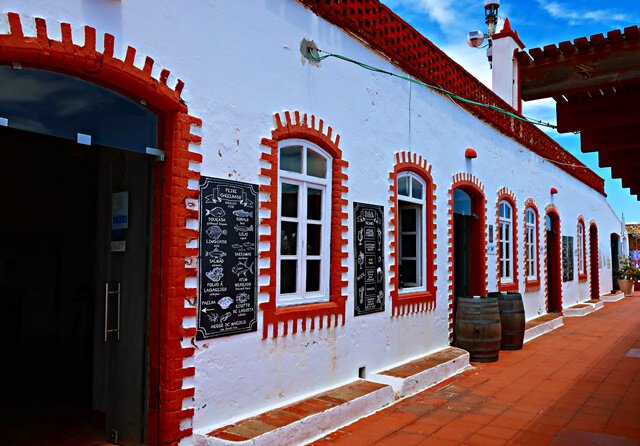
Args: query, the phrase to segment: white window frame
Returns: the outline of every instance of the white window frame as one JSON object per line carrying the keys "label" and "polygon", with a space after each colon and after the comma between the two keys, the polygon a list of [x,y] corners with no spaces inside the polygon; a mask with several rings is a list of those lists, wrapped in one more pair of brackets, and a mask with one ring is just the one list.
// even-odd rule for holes
{"label": "white window frame", "polygon": [[[500,283],[514,283],[514,269],[513,248],[514,236],[513,232],[514,224],[513,226],[514,211],[512,205],[506,200],[501,200],[498,205],[499,207],[499,220],[500,242]],[[505,217],[503,214],[503,204],[509,209],[510,217]],[[505,234],[509,233],[509,239],[505,241]],[[505,265],[508,262],[509,267],[507,269]],[[504,270],[507,274],[503,275]]]}
{"label": "white window frame", "polygon": [[[525,212],[525,223],[527,258],[527,280],[534,281],[538,279],[537,274],[537,231],[536,233],[537,217],[533,209],[529,207]],[[531,222],[529,216],[531,216]]]}
{"label": "white window frame", "polygon": [[583,223],[580,221],[578,222],[577,231],[578,255],[577,254],[578,268],[578,275],[582,276],[586,275],[585,248],[586,243],[585,236],[585,228]]}
{"label": "white window frame", "polygon": [[[325,302],[330,301],[330,253],[331,231],[332,157],[325,151],[308,141],[299,139],[287,139],[279,143],[278,157],[280,166],[280,156],[282,148],[292,146],[302,146],[302,173],[278,170],[277,236],[276,241],[277,256],[276,263],[276,302],[279,307]],[[296,255],[281,255],[281,223],[284,221],[298,222],[298,227]],[[282,183],[298,185],[298,218],[282,217]],[[296,277],[296,293],[281,293],[281,260],[297,260]],[[321,239],[319,255],[307,255],[306,245],[307,231],[307,223],[321,222]],[[325,158],[326,162],[326,175],[324,179],[305,174],[307,167],[307,150],[311,150]],[[322,190],[321,220],[307,220],[307,192],[309,188]],[[306,292],[306,260],[320,260],[320,290],[316,292]]]}
{"label": "white window frame", "polygon": [[[400,179],[405,177],[409,179],[409,196],[401,195],[398,189],[397,200],[397,224],[398,244],[397,242],[399,268],[403,258],[412,259],[414,257],[402,257],[402,250],[401,213],[400,202],[404,202],[412,207],[419,208],[418,217],[416,224],[416,238],[418,242],[416,249],[416,276],[420,278],[420,283],[414,286],[404,287],[400,287],[400,279],[398,276],[398,294],[405,294],[426,291],[427,288],[426,277],[427,279],[426,250],[427,231],[426,212],[427,185],[424,179],[412,172],[401,172],[397,175],[396,182],[399,186]],[[412,180],[418,181],[422,187],[422,199],[412,197],[413,184]]]}

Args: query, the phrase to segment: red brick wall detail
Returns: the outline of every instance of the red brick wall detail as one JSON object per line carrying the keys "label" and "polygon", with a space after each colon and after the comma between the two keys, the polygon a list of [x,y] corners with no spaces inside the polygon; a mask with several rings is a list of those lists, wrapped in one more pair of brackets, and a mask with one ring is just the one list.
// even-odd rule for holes
{"label": "red brick wall detail", "polygon": [[582,243],[582,249],[584,260],[583,258],[584,266],[584,273],[578,272],[578,278],[579,282],[587,282],[587,259],[588,255],[586,245],[587,236],[588,236],[586,231],[587,227],[585,224],[583,216],[579,214],[578,218],[576,230],[577,235],[578,227],[582,225],[583,238]]}
{"label": "red brick wall detail", "polygon": [[[514,193],[506,187],[502,187],[497,193],[496,210],[496,215],[495,236],[497,248],[496,277],[496,281],[499,291],[517,292],[519,288],[518,259],[518,234],[516,198]],[[500,272],[500,264],[501,254],[500,247],[499,212],[499,203],[504,200],[508,202],[512,208],[512,250],[513,272],[513,282],[506,283],[502,283]]]}
{"label": "red brick wall detail", "polygon": [[[436,188],[431,175],[432,166],[421,156],[414,153],[404,151],[395,154],[395,163],[393,171],[389,175],[391,185],[389,191],[391,196],[389,233],[390,237],[390,255],[394,263],[389,266],[389,276],[390,292],[392,300],[392,315],[396,316],[435,309],[437,288],[435,284],[437,279],[436,230],[437,226],[435,217],[436,203],[435,192]],[[398,226],[397,203],[398,198],[397,185],[397,177],[400,172],[412,172],[421,177],[426,183],[425,197],[426,215],[426,247],[425,260],[428,274],[425,278],[426,291],[413,293],[399,293]]]}
{"label": "red brick wall detail", "polygon": [[202,138],[191,133],[191,126],[201,126],[201,121],[189,115],[187,106],[179,99],[184,83],[178,80],[174,88],[167,85],[169,70],[162,70],[158,80],[151,76],[154,60],[147,56],[142,69],[133,65],[136,49],[128,46],[125,61],[114,58],[115,37],[105,33],[103,53],[96,50],[97,31],[91,26],[84,26],[84,44],[73,43],[71,24],[61,23],[61,41],[48,37],[46,19],[35,18],[36,36],[25,36],[20,15],[8,12],[9,34],[0,35],[0,64],[19,63],[24,66],[52,70],[87,80],[126,95],[136,101],[145,100],[148,107],[161,115],[161,146],[166,152],[165,163],[156,163],[154,193],[156,206],[153,211],[153,240],[151,282],[151,327],[149,339],[150,368],[148,436],[147,444],[177,444],[180,439],[192,435],[192,427],[181,429],[181,423],[189,425],[194,412],[193,408],[183,408],[183,400],[194,396],[194,388],[184,388],[183,379],[195,375],[194,367],[184,367],[183,360],[193,355],[194,348],[182,348],[181,339],[195,336],[195,328],[183,328],[183,319],[195,317],[195,308],[185,305],[185,299],[195,300],[197,289],[185,287],[185,279],[198,275],[196,269],[188,267],[186,259],[198,256],[198,248],[190,249],[186,247],[189,240],[198,239],[198,230],[187,229],[187,219],[198,219],[197,210],[187,208],[187,198],[197,199],[200,191],[187,188],[189,180],[199,180],[199,173],[191,168],[202,161],[202,155],[189,150],[189,145],[199,145]]}
{"label": "red brick wall detail", "polygon": [[526,248],[526,244],[524,244],[524,264],[525,292],[536,291],[540,289],[540,265],[541,261],[540,256],[540,227],[541,223],[537,204],[534,199],[528,198],[525,202],[523,216],[523,226],[526,232],[526,214],[528,209],[532,209],[535,215],[536,225],[535,229],[536,235],[536,242],[535,249],[539,260],[536,263],[536,280],[530,280],[527,274],[528,256],[528,252]]}
{"label": "red brick wall detail", "polygon": [[[441,87],[465,98],[519,113],[490,89],[480,82],[462,67],[453,61],[449,56],[378,0],[299,0],[316,14],[358,38],[375,51],[382,54],[403,71],[424,82]],[[459,104],[464,108],[502,133],[526,147],[534,153],[557,162],[557,167],[600,193],[604,195],[604,180],[597,175],[536,126],[513,118],[491,109],[467,104]],[[328,60],[322,63],[339,63],[336,61]]]}
{"label": "red brick wall detail", "polygon": [[[260,275],[268,277],[269,285],[260,285],[260,292],[268,294],[268,301],[260,304],[260,308],[263,312],[263,339],[267,338],[271,326],[272,337],[285,336],[291,332],[295,334],[299,329],[303,331],[345,324],[345,305],[347,297],[344,291],[348,284],[342,277],[348,272],[348,267],[342,264],[348,256],[346,249],[348,242],[346,234],[348,230],[347,224],[348,214],[344,211],[349,202],[346,200],[348,175],[343,171],[348,167],[348,162],[343,159],[339,143],[340,139],[339,135],[333,135],[332,127],[325,127],[323,120],[310,115],[286,111],[284,115],[284,122],[279,114],[274,114],[276,127],[272,132],[271,138],[263,138],[261,143],[265,148],[261,156],[261,161],[267,164],[259,173],[266,180],[260,187],[260,192],[269,197],[260,201],[260,209],[270,216],[261,219],[260,224],[269,234],[260,234],[260,242],[267,242],[270,248],[260,251],[260,259],[269,261],[269,266],[260,268]],[[277,271],[278,197],[278,141],[295,138],[303,139],[315,144],[332,156],[332,184],[330,260],[331,269],[330,278],[330,302],[287,307],[277,307],[276,277]]]}
{"label": "red brick wall detail", "polygon": [[476,288],[471,290],[473,295],[486,295],[488,287],[487,251],[486,240],[486,213],[487,201],[484,194],[484,186],[477,177],[468,173],[458,173],[453,175],[452,182],[448,192],[448,224],[447,235],[448,257],[447,261],[448,267],[448,308],[449,338],[450,344],[453,340],[454,316],[455,305],[454,286],[454,190],[460,188],[474,195],[474,211],[478,216],[478,222],[477,233],[472,235],[478,244],[476,258],[477,262],[473,262],[476,269],[475,273],[480,276]]}

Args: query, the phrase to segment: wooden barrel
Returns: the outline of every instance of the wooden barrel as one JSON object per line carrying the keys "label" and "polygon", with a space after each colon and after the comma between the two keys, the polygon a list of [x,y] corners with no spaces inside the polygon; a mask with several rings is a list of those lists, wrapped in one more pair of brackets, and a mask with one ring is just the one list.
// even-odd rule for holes
{"label": "wooden barrel", "polygon": [[470,353],[470,361],[477,362],[493,362],[498,361],[501,336],[501,324],[497,298],[482,298],[458,297],[455,320],[456,338],[456,345]]}
{"label": "wooden barrel", "polygon": [[502,333],[501,346],[499,347],[503,350],[517,350],[522,349],[523,345],[525,328],[525,316],[523,303],[521,293],[489,293],[489,296],[497,298],[500,313]]}

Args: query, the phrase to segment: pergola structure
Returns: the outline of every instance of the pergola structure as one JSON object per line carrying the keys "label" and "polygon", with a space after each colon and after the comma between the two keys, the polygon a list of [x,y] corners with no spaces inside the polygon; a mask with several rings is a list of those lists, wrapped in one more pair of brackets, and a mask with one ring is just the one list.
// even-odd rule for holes
{"label": "pergola structure", "polygon": [[526,101],[551,97],[556,100],[558,129],[560,133],[581,132],[581,148],[583,152],[598,152],[600,167],[611,167],[613,178],[621,178],[623,187],[627,188],[640,199],[640,32],[637,25],[620,30],[609,31],[606,35],[600,34],[577,38],[573,42],[567,41],[516,53],[520,71],[521,98]]}

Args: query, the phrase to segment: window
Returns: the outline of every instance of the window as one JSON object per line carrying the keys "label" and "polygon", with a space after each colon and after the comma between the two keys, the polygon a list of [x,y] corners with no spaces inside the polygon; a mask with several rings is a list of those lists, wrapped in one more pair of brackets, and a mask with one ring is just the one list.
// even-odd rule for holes
{"label": "window", "polygon": [[322,150],[304,141],[288,141],[279,148],[279,159],[278,246],[278,257],[279,272],[277,281],[278,297],[278,304],[282,306],[329,301],[329,258],[331,221],[330,216],[331,181],[330,162],[331,158]]}
{"label": "window", "polygon": [[513,272],[514,268],[513,249],[513,211],[512,206],[505,200],[499,202],[499,218],[500,252],[500,277],[502,283],[510,283],[514,281],[514,276]]}
{"label": "window", "polygon": [[528,281],[533,281],[537,280],[537,233],[536,229],[537,221],[536,214],[533,209],[527,208],[525,216],[525,247],[527,255],[526,275]]}
{"label": "window", "polygon": [[584,223],[579,220],[577,228],[577,250],[578,272],[578,277],[580,281],[586,279],[586,273],[585,250],[586,244]]}
{"label": "window", "polygon": [[398,177],[399,253],[399,289],[407,291],[419,291],[425,289],[426,266],[425,257],[426,248],[425,244],[426,224],[425,208],[424,203],[426,186],[423,180],[414,173],[400,173]]}

